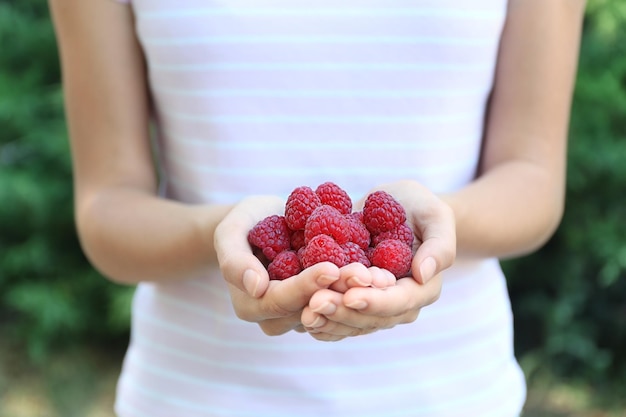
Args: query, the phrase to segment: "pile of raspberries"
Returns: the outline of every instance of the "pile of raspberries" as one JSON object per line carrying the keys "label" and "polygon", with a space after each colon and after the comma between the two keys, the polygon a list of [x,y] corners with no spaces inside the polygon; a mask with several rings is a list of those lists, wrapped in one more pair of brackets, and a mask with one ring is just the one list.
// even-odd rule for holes
{"label": "pile of raspberries", "polygon": [[317,263],[328,261],[340,267],[357,261],[368,267],[374,266],[388,270],[398,278],[409,276],[413,252],[414,234],[406,222],[406,211],[388,192],[378,191],[368,194],[362,211],[352,211],[352,202],[347,192],[332,182],[325,182],[315,189],[305,186],[295,188],[286,201],[284,215],[271,215],[260,221],[249,231],[248,240],[255,254],[267,268],[270,279],[281,280],[288,278]]}

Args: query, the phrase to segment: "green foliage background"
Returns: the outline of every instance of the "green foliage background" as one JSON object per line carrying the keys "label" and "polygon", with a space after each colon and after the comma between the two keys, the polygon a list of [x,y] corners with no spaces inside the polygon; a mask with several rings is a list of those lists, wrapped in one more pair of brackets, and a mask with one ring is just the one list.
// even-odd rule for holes
{"label": "green foliage background", "polygon": [[569,158],[566,209],[561,226],[548,244],[535,254],[518,260],[505,262],[516,320],[516,343],[519,355],[527,362],[527,368],[550,367],[559,374],[584,378],[598,385],[610,381],[626,381],[626,198],[626,64],[626,2],[619,0],[589,0],[588,4],[570,127]]}
{"label": "green foliage background", "polygon": [[101,277],[91,268],[82,254],[74,229],[73,218],[71,169],[60,82],[60,72],[54,35],[45,0],[0,1],[0,342],[24,344],[32,360],[40,360],[53,348],[80,341],[124,338],[128,330],[128,305],[132,289],[113,285]]}
{"label": "green foliage background", "polygon": [[[133,289],[109,283],[90,267],[83,255],[76,237],[72,217],[71,167],[63,112],[57,51],[45,0],[0,1],[0,341],[24,347],[30,359],[36,362],[54,349],[78,343],[102,342],[124,344],[128,335],[129,305]],[[589,0],[572,116],[566,212],[561,227],[546,246],[531,256],[505,262],[516,319],[516,342],[518,355],[528,368],[549,367],[558,374],[602,382],[626,379],[626,208],[623,198],[626,186],[626,4],[623,0]]]}

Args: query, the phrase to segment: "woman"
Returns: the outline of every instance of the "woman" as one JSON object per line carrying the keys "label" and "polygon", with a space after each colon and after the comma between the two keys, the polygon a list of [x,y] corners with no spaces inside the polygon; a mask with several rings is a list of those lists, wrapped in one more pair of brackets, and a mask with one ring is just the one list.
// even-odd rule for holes
{"label": "woman", "polygon": [[[568,120],[584,4],[583,0],[533,1],[512,0],[393,2],[378,0],[337,2],[304,0],[214,1],[133,0],[129,5],[106,0],[50,0],[60,48],[75,176],[77,224],[84,250],[98,270],[115,282],[138,285],[133,305],[132,338],[119,382],[116,409],[119,416],[459,416],[515,416],[521,413],[525,394],[524,377],[514,357],[509,299],[498,258],[524,255],[540,247],[556,229],[563,211]],[[423,242],[412,260],[412,275],[382,289],[370,285],[377,275],[372,269],[321,263],[281,282],[271,281],[245,239],[250,228],[267,215],[281,213],[287,193],[299,185],[315,186],[327,180],[341,185],[359,202],[372,190],[386,190],[405,206],[414,234]],[[332,289],[339,280],[346,291]]]}

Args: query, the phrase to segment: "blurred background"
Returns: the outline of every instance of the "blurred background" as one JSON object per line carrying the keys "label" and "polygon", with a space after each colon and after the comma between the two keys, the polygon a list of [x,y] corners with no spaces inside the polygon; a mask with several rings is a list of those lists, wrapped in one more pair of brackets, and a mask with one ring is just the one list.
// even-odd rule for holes
{"label": "blurred background", "polygon": [[[0,417],[111,417],[114,390],[129,332],[129,306],[133,288],[111,284],[91,268],[81,252],[73,226],[71,174],[56,45],[45,0],[0,0]],[[505,263],[516,321],[516,352],[530,383],[526,417],[626,417],[626,0],[588,0],[572,117],[566,213],[557,233],[538,253]]]}

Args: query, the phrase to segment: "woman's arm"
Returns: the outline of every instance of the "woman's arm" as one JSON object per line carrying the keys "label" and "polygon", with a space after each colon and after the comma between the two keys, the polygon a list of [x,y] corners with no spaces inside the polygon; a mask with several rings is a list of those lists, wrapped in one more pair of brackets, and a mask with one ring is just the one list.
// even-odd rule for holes
{"label": "woman's arm", "polygon": [[130,8],[108,0],[50,0],[61,59],[67,116],[74,168],[76,217],[79,235],[85,252],[92,262],[105,275],[116,282],[133,283],[144,280],[158,281],[174,277],[183,278],[196,275],[217,262],[213,245],[213,230],[230,208],[222,206],[190,206],[156,197],[157,184],[149,136],[149,103],[143,54],[135,36],[133,16]]}
{"label": "woman's arm", "polygon": [[478,179],[459,191],[443,196],[456,213],[458,256],[487,256],[508,257],[521,255],[535,250],[553,234],[561,219],[564,203],[567,136],[572,93],[576,71],[582,20],[584,12],[585,0],[510,0],[508,15],[502,38],[495,80],[486,127],[484,146]]}
{"label": "woman's arm", "polygon": [[[560,220],[564,203],[567,132],[584,6],[584,0],[509,0],[509,11],[501,43],[495,83],[489,110],[479,176],[476,180],[458,191],[442,196],[454,213],[456,226],[457,256],[500,257],[520,255],[534,250],[552,235]],[[418,253],[413,262],[413,279],[401,278],[397,286],[383,291],[370,288],[352,288],[343,295],[327,291],[318,291],[302,314],[302,324],[318,340],[336,340],[367,333],[415,320],[421,308],[435,301],[441,289],[441,274],[425,281],[420,263],[427,255]],[[415,226],[429,217],[420,207],[419,186],[410,180],[382,186],[402,202]],[[448,234],[439,231],[430,234],[430,247],[449,248]],[[433,256],[437,261],[436,273],[445,268],[439,257]]]}
{"label": "woman's arm", "polygon": [[108,0],[50,0],[60,50],[75,179],[76,215],[81,242],[92,263],[109,278],[117,282],[162,281],[199,276],[219,263],[228,282],[235,310],[242,319],[257,322],[267,334],[280,334],[300,326],[300,313],[314,293],[329,286],[339,278],[338,268],[328,263],[316,265],[291,280],[269,283],[267,272],[253,254],[246,240],[248,230],[259,220],[283,207],[284,202],[275,197],[245,199],[233,207],[213,205],[186,205],[158,197],[155,171],[149,138],[149,102],[142,51],[134,35],[133,17],[130,8]]}

